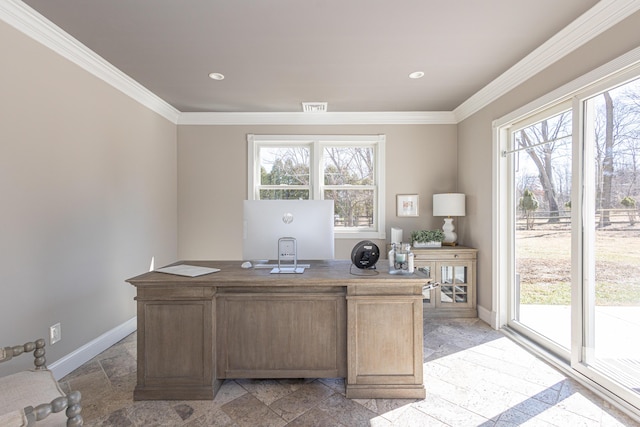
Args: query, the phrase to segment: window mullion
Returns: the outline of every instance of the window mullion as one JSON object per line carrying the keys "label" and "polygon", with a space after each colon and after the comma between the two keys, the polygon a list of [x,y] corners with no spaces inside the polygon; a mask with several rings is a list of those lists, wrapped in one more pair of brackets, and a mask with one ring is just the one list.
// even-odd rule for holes
{"label": "window mullion", "polygon": [[375,190],[377,186],[373,185],[324,185],[323,188],[325,190]]}
{"label": "window mullion", "polygon": [[259,163],[260,165],[257,146],[253,135],[249,134],[247,137],[248,143],[248,165],[247,163],[248,178],[247,199],[252,200],[259,199],[259,184],[260,186],[259,177],[260,176],[259,169]]}
{"label": "window mullion", "polygon": [[308,190],[312,187],[308,185],[294,185],[280,184],[278,185],[258,185],[257,188],[260,189],[264,190],[266,189],[270,190],[285,189],[293,189]]}
{"label": "window mullion", "polygon": [[313,200],[319,200],[323,199],[324,175],[323,146],[320,141],[317,140],[312,143],[311,158],[311,192]]}

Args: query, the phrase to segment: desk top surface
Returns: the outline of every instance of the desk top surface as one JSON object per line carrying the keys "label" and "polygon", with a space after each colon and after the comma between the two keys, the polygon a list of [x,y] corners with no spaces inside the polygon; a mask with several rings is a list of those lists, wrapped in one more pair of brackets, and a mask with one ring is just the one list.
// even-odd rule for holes
{"label": "desk top surface", "polygon": [[181,264],[217,268],[221,271],[195,277],[189,277],[153,271],[126,280],[134,286],[152,286],[176,284],[198,286],[253,286],[257,284],[271,286],[309,285],[332,286],[343,286],[357,284],[382,284],[389,283],[418,284],[426,284],[431,280],[424,274],[417,271],[410,275],[390,274],[386,262],[378,262],[375,269],[362,270],[357,268],[349,260],[330,260],[326,261],[299,261],[311,265],[301,274],[271,274],[271,268],[253,268],[245,269],[241,267],[242,261],[180,261],[171,265]]}

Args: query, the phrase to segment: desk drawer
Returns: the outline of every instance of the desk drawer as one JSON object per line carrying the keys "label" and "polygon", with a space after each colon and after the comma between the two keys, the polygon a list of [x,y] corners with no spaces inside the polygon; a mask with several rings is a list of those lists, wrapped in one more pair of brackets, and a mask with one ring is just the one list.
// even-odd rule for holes
{"label": "desk drawer", "polygon": [[193,300],[212,299],[215,294],[215,288],[211,287],[191,287],[180,285],[181,286],[170,287],[138,287],[136,301],[161,300],[173,300],[182,299]]}
{"label": "desk drawer", "polygon": [[458,249],[454,248],[450,249],[435,248],[433,249],[412,249],[416,261],[467,261],[476,260],[477,254],[477,250],[473,249],[466,249],[462,248]]}

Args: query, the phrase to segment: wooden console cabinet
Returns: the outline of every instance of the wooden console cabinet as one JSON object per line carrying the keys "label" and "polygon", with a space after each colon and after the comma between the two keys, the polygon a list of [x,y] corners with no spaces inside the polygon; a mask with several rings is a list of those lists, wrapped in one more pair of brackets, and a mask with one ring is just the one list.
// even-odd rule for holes
{"label": "wooden console cabinet", "polygon": [[460,246],[444,246],[440,248],[413,249],[415,266],[431,278],[433,282],[440,283],[439,287],[425,293],[423,304],[425,317],[477,317],[476,294],[476,277],[477,249]]}
{"label": "wooden console cabinet", "polygon": [[423,335],[422,288],[429,280],[425,275],[401,276],[390,275],[382,265],[375,274],[363,275],[362,270],[351,271],[349,261],[330,261],[313,263],[303,274],[270,274],[269,269],[240,269],[240,262],[189,261],[185,264],[220,268],[220,272],[192,278],[151,271],[127,281],[137,288],[138,322],[137,384],[133,395],[136,400],[170,400],[213,399],[223,379],[239,378],[346,378],[346,393],[348,398],[425,398],[422,364]]}

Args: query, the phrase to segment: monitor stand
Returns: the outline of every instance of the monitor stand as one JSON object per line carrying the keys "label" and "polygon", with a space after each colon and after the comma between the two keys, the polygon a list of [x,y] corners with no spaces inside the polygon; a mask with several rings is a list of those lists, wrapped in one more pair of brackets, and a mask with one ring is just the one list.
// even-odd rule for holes
{"label": "monitor stand", "polygon": [[[277,263],[258,263],[253,265],[254,270],[255,269],[272,269],[279,266],[278,265]],[[308,263],[298,263],[297,266],[299,268],[309,268],[312,266]],[[283,267],[285,266],[284,264]]]}
{"label": "monitor stand", "polygon": [[270,274],[300,274],[304,273],[305,269],[304,267],[276,267],[271,270]]}
{"label": "monitor stand", "polygon": [[[305,267],[299,267],[297,263],[297,246],[296,239],[291,237],[283,237],[278,240],[278,263],[277,267],[273,268],[270,273],[273,274],[300,274],[304,273]],[[286,260],[292,260],[293,264],[286,264],[282,262]]]}

